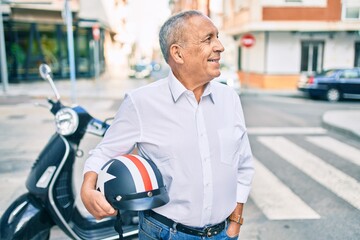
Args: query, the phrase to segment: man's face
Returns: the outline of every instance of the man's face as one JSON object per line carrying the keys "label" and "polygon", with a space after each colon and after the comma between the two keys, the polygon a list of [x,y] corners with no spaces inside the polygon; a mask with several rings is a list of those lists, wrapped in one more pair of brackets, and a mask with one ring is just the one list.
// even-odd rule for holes
{"label": "man's face", "polygon": [[185,71],[195,77],[202,82],[207,82],[220,75],[220,66],[219,61],[221,52],[223,52],[224,48],[218,38],[218,31],[210,19],[200,16],[194,16],[188,20],[188,24],[185,29],[183,35],[183,39],[185,42],[183,49],[184,63]]}

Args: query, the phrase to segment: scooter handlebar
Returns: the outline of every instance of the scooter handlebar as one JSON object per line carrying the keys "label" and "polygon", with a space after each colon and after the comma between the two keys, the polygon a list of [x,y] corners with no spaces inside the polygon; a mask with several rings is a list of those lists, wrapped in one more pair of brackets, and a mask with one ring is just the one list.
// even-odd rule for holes
{"label": "scooter handlebar", "polygon": [[105,133],[110,126],[110,125],[105,122],[99,120],[94,118],[88,124],[87,128],[87,132],[101,137],[105,135]]}

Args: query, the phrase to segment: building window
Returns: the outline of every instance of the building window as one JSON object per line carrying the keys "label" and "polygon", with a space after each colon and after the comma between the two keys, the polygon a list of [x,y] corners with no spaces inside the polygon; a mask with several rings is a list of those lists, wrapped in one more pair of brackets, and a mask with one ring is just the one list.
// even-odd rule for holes
{"label": "building window", "polygon": [[322,71],[323,61],[323,54],[324,44],[323,42],[315,41],[305,41],[301,43],[301,72],[306,72],[311,73],[320,72]]}
{"label": "building window", "polygon": [[360,2],[357,0],[346,0],[348,1],[343,1],[342,12],[343,19],[348,20],[359,20],[360,18]]}
{"label": "building window", "polygon": [[356,42],[358,43],[355,43],[355,61],[354,66],[356,67],[360,67],[360,42]]}
{"label": "building window", "polygon": [[359,12],[360,14],[360,7],[348,7],[347,9],[346,7],[345,14],[345,19],[359,19],[360,17]]}

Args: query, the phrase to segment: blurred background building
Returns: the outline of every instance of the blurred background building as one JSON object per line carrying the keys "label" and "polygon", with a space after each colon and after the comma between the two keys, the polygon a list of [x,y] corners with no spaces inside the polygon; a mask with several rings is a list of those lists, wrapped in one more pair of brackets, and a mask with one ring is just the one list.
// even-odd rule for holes
{"label": "blurred background building", "polygon": [[[233,37],[238,43],[238,68],[241,79],[246,80],[246,73],[250,73],[246,83],[251,87],[266,88],[295,88],[300,74],[311,74],[325,70],[323,69],[360,67],[360,0],[224,0],[223,4],[222,21],[222,30]],[[255,39],[255,44],[250,48],[242,47],[242,37],[249,32]]]}
{"label": "blurred background building", "polygon": [[[312,74],[323,71],[324,69],[360,67],[360,0],[212,0],[208,1],[174,0],[174,11],[185,9],[198,9],[209,15],[216,23],[222,33],[231,36],[233,41],[226,39],[226,59],[232,63],[235,61],[242,83],[247,87],[278,89],[295,89],[300,74]],[[244,36],[250,34],[255,39],[251,47],[244,47]]]}
{"label": "blurred background building", "polygon": [[[55,0],[51,1],[39,0],[30,1],[26,0],[20,1],[1,1],[1,11],[3,16],[8,75],[9,82],[16,82],[29,81],[39,78],[38,71],[38,67],[40,63],[45,62],[51,65],[55,78],[69,78],[69,62],[67,36],[66,26],[65,21],[64,0]],[[73,30],[76,76],[83,77],[90,77],[95,74],[94,63],[96,57],[94,54],[95,48],[93,31],[93,27],[98,27],[97,36],[99,42],[98,46],[100,71],[104,71],[105,65],[104,49],[107,41],[115,35],[118,22],[120,21],[115,14],[123,1],[73,0],[69,1],[73,22],[72,26]]]}

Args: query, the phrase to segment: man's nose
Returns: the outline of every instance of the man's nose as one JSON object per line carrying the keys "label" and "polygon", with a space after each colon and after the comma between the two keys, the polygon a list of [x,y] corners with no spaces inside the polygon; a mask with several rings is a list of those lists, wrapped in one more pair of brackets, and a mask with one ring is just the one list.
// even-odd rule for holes
{"label": "man's nose", "polygon": [[219,52],[223,52],[225,49],[220,40],[218,38],[215,46],[215,51]]}

